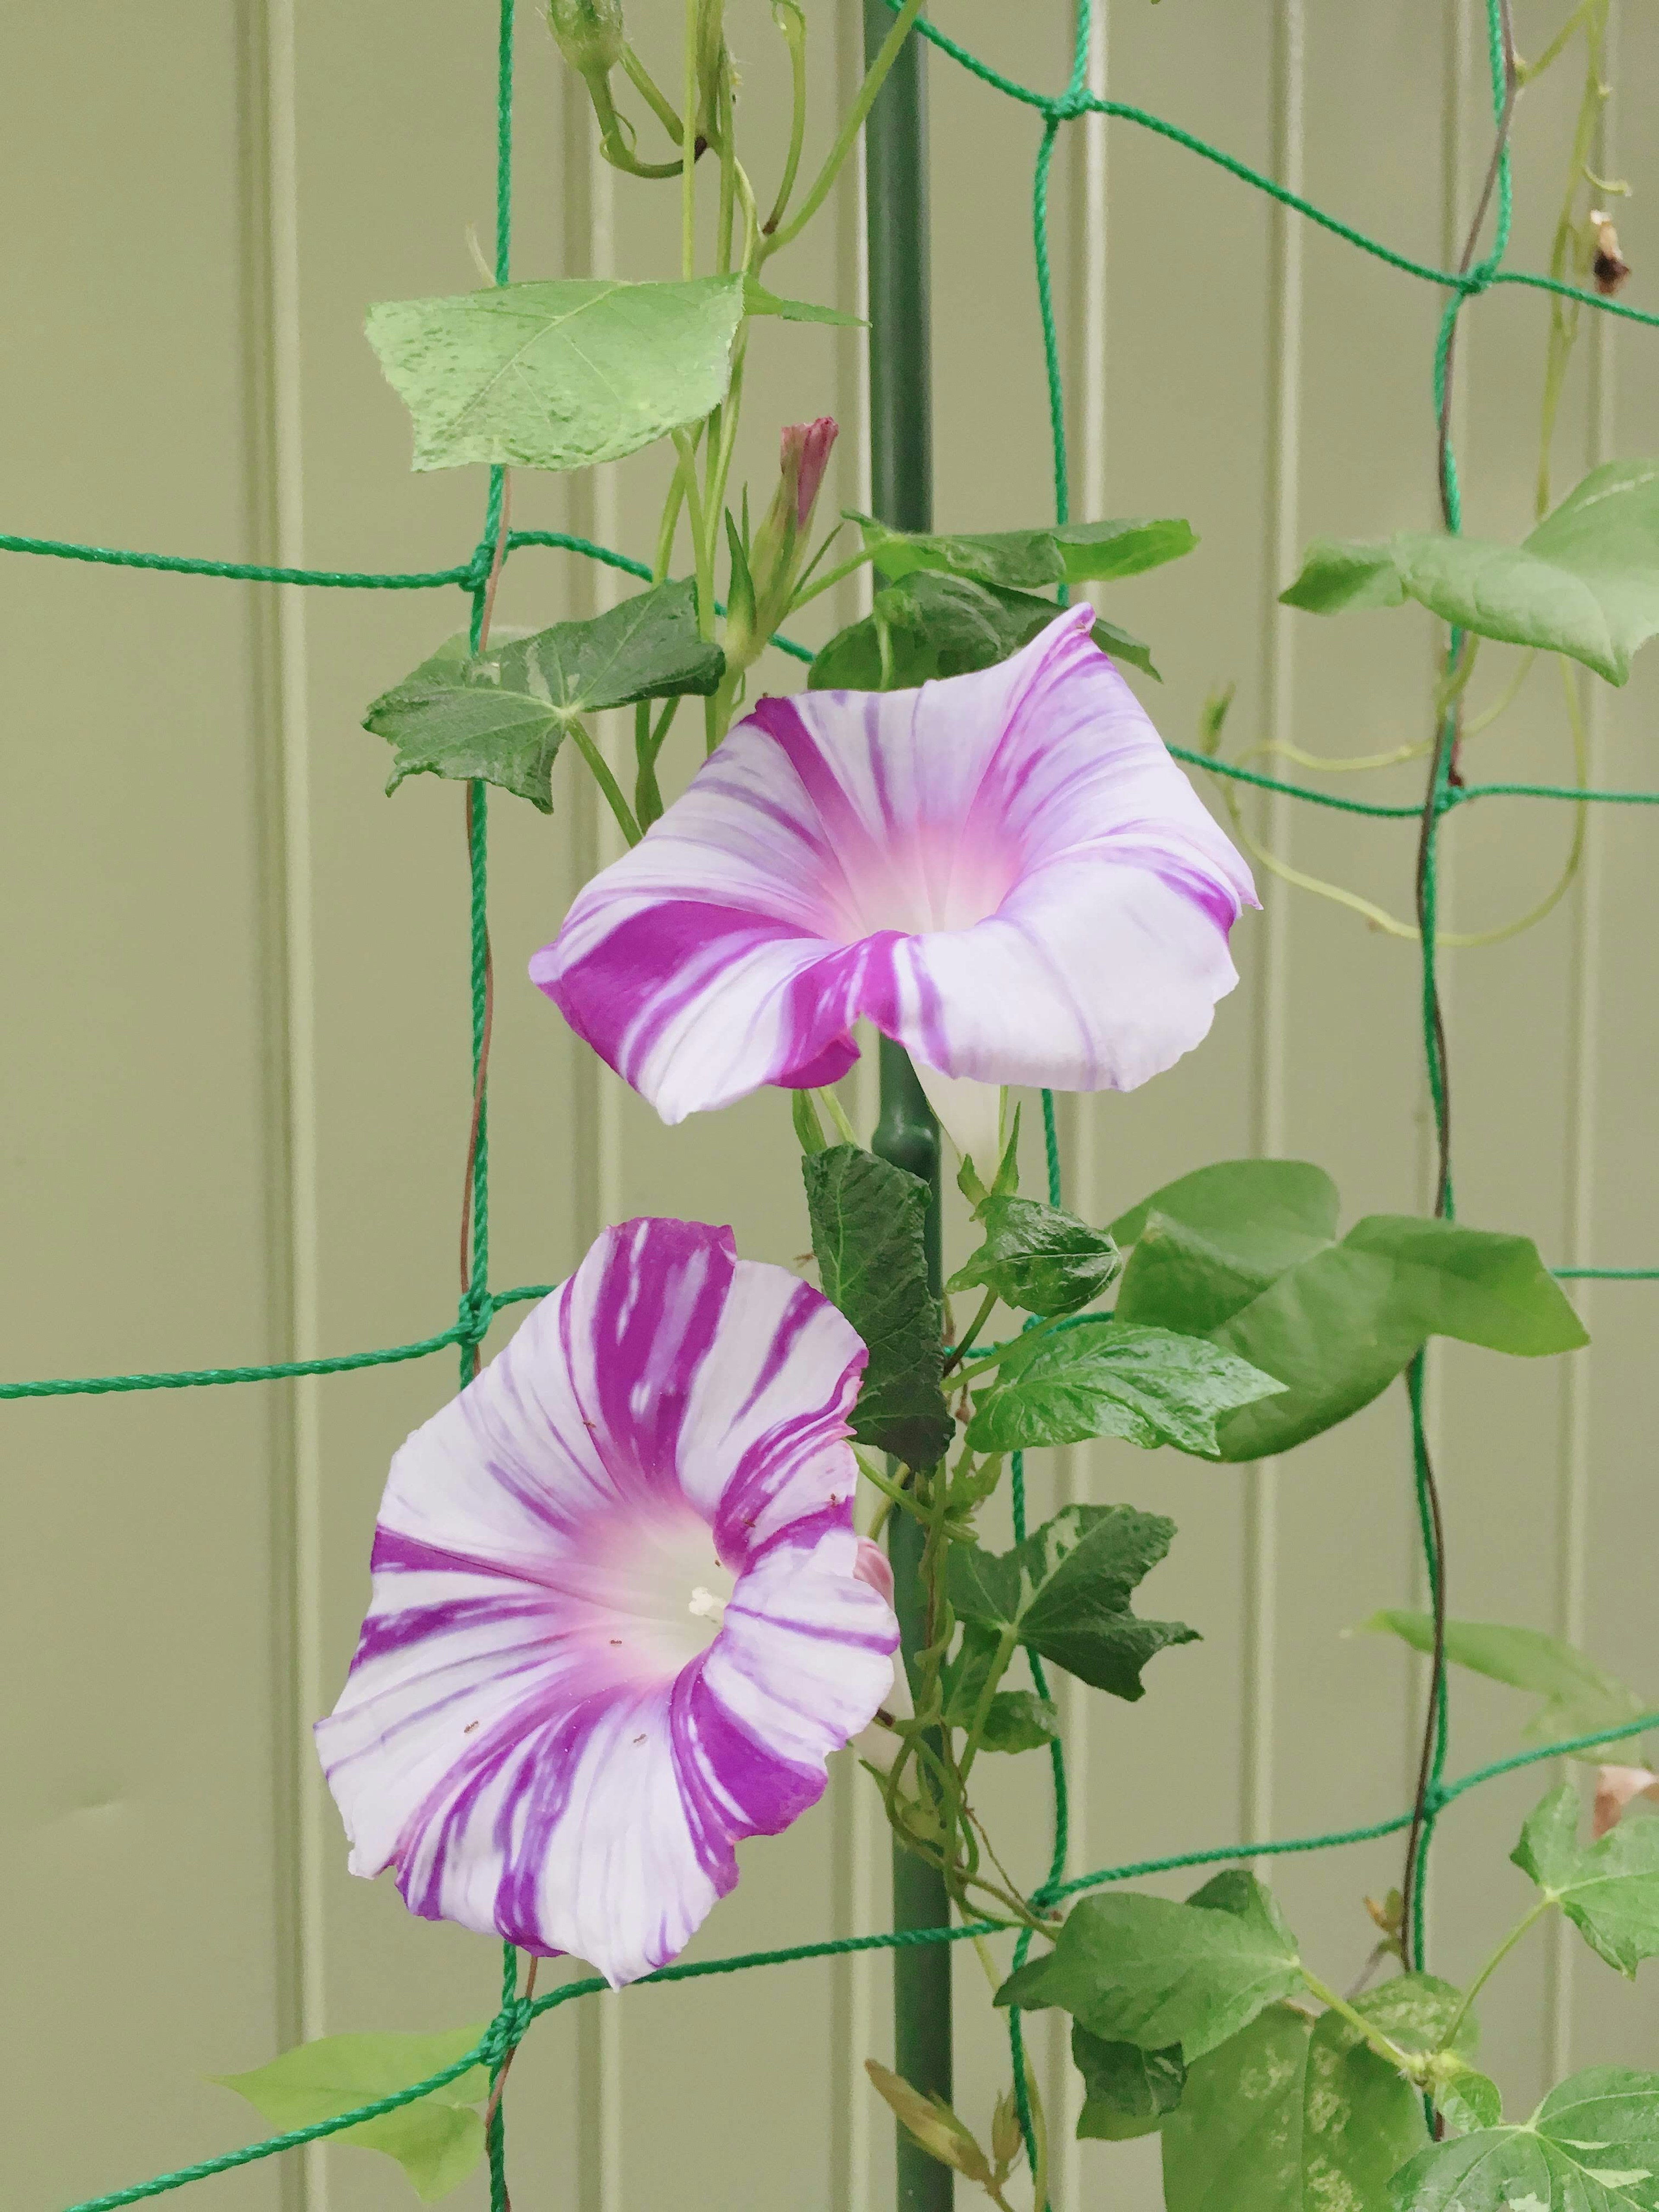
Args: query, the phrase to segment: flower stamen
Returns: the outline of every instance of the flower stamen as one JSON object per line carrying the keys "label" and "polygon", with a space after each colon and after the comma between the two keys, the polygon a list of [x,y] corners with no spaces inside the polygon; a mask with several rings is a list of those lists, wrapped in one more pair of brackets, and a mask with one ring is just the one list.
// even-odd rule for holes
{"label": "flower stamen", "polygon": [[694,1617],[710,1620],[717,1630],[723,1625],[726,1601],[719,1598],[705,1587],[699,1585],[693,1589],[688,1609]]}

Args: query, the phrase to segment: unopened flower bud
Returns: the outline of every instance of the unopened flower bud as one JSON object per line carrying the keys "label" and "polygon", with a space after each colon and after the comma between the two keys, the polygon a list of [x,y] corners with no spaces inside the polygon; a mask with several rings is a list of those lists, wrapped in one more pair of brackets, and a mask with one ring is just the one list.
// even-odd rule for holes
{"label": "unopened flower bud", "polygon": [[831,449],[838,434],[838,425],[832,417],[820,417],[809,423],[788,426],[781,432],[781,465],[785,485],[793,486],[798,529],[804,530],[809,522],[826,471]]}
{"label": "unopened flower bud", "polygon": [[1022,2135],[1015,2093],[1012,2088],[1000,2099],[994,2109],[991,2134],[992,2154],[999,2167],[1005,2172],[1012,2168],[1022,2148]]}
{"label": "unopened flower bud", "polygon": [[621,64],[625,38],[621,0],[548,0],[548,17],[552,33],[566,60],[585,78],[596,72],[602,75]]}
{"label": "unopened flower bud", "polygon": [[921,2148],[933,2158],[976,2183],[989,2184],[994,2180],[990,2166],[973,2134],[946,2103],[936,2097],[923,2097],[910,2083],[872,2059],[866,2059],[866,2069],[873,2086]]}

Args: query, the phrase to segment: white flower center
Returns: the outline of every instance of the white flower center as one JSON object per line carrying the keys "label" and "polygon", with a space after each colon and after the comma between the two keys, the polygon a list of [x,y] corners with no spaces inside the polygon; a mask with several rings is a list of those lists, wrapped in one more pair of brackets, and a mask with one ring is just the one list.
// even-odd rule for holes
{"label": "white flower center", "polygon": [[692,1592],[688,1608],[694,1616],[711,1622],[717,1632],[723,1622],[726,1601],[717,1597],[706,1586],[699,1585]]}
{"label": "white flower center", "polygon": [[737,1577],[715,1555],[712,1530],[690,1509],[619,1516],[595,1529],[580,1575],[585,1594],[594,1607],[592,1639],[621,1673],[652,1680],[670,1680],[708,1648],[720,1632]]}

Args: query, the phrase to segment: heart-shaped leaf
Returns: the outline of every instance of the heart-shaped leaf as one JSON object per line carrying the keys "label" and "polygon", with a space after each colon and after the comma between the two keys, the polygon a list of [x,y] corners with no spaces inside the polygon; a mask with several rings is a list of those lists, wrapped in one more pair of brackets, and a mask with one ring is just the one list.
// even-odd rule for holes
{"label": "heart-shaped leaf", "polygon": [[1283,1452],[1350,1416],[1386,1389],[1432,1334],[1448,1334],[1492,1349],[1529,1357],[1576,1348],[1589,1341],[1575,1311],[1528,1239],[1407,1216],[1369,1216],[1336,1243],[1336,1191],[1322,1171],[1304,1163],[1243,1161],[1218,1164],[1164,1187],[1110,1225],[1115,1242],[1134,1246],[1116,1294],[1117,1321],[1199,1334],[1287,1386],[1225,1417],[1219,1428],[1219,1455],[1233,1462]]}
{"label": "heart-shaped leaf", "polygon": [[[454,2066],[478,2045],[485,2031],[483,2024],[435,2035],[393,2032],[333,2036],[302,2045],[257,2069],[213,2079],[246,2099],[274,2127],[282,2130],[305,2126],[374,2102]],[[481,2115],[472,2108],[489,2094],[489,2071],[477,2065],[404,2107],[340,2131],[328,2140],[380,2151],[398,2161],[422,2201],[432,2202],[457,2186],[479,2161],[485,2146]]]}
{"label": "heart-shaped leaf", "polygon": [[[1354,2023],[1332,2011],[1313,2022],[1299,2011],[1276,2003],[1191,2069],[1180,2107],[1164,2127],[1163,2166],[1166,2212],[1382,2212],[1390,2175],[1428,2140],[1419,2095],[1400,2073],[1369,2047]],[[1358,1999],[1355,2008],[1370,2016],[1382,1991]]]}
{"label": "heart-shaped leaf", "polygon": [[623,457],[704,416],[724,400],[730,380],[732,340],[745,313],[813,322],[857,322],[837,311],[777,298],[740,274],[632,284],[607,277],[516,283],[457,295],[381,303],[368,309],[366,329],[384,371],[414,418],[414,468],[428,470],[482,462],[565,471]]}
{"label": "heart-shaped leaf", "polygon": [[1315,540],[1299,575],[1281,596],[1285,604],[1322,614],[1357,606],[1396,605],[1410,596],[1450,623],[1485,638],[1570,655],[1618,685],[1627,681],[1632,654],[1659,629],[1659,460],[1613,461],[1594,471],[1518,547],[1463,536],[1403,532],[1385,542]]}
{"label": "heart-shaped leaf", "polygon": [[[1546,1744],[1617,1727],[1654,1709],[1656,1700],[1644,1700],[1571,1645],[1540,1630],[1491,1623],[1449,1620],[1444,1624],[1444,1650],[1449,1662],[1509,1686],[1540,1695],[1545,1701],[1522,1732],[1528,1741]],[[1377,1613],[1360,1625],[1362,1631],[1392,1633],[1419,1653],[1433,1652],[1435,1621],[1427,1613],[1389,1609]],[[1611,1747],[1604,1746],[1571,1755],[1593,1765],[1607,1757]],[[1640,1750],[1640,1738],[1631,1737],[1623,1747],[1632,1755]]]}

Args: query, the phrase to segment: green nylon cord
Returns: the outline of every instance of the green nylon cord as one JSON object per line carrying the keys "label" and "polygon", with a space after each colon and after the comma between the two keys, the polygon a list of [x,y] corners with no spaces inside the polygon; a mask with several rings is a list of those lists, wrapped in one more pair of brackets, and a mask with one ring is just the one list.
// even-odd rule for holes
{"label": "green nylon cord", "polygon": [[[1002,75],[923,17],[916,27],[939,50],[991,88],[1035,110],[1043,120],[1033,181],[1033,250],[1050,416],[1056,520],[1070,516],[1063,381],[1054,301],[1048,202],[1054,148],[1064,124],[1091,112],[1129,123],[1197,155],[1388,266],[1449,291],[1434,349],[1434,398],[1439,413],[1459,315],[1467,301],[1505,283],[1534,289],[1646,326],[1659,327],[1659,317],[1540,274],[1501,269],[1512,217],[1508,149],[1499,161],[1493,247],[1465,274],[1441,269],[1401,253],[1213,144],[1149,111],[1087,90],[1091,0],[1078,0],[1073,70],[1064,94],[1046,94]],[[481,1098],[472,1182],[472,1236],[467,1287],[454,1325],[409,1344],[333,1358],[167,1373],[143,1373],[0,1384],[0,1398],[52,1397],[283,1379],[349,1371],[461,1349],[464,1375],[494,1316],[507,1305],[547,1295],[547,1285],[489,1292],[488,1118]],[[374,572],[309,569],[128,550],[15,534],[0,534],[0,551],[165,573],[315,588],[410,590],[459,587],[470,594],[476,643],[501,519],[504,473],[491,471],[483,534],[466,563],[432,571]],[[1350,799],[1171,746],[1173,757],[1213,774],[1330,809],[1377,818],[1429,819],[1425,845],[1425,1054],[1437,1118],[1444,1114],[1443,1073],[1432,1025],[1438,825],[1455,807],[1484,796],[1640,805],[1659,803],[1659,792],[1588,792],[1561,785],[1496,782],[1453,787],[1448,757],[1424,805],[1393,805]],[[511,2050],[541,2014],[605,1987],[593,1978],[570,1983],[531,2002],[516,1996],[518,1954],[504,1946],[501,2008],[476,2050],[453,2066],[380,2100],[74,2207],[71,2212],[107,2212],[327,2136],[411,2103],[483,2063],[496,2080]],[[1320,1850],[1397,1833],[1412,1824],[1409,1811],[1367,1826],[1275,1842],[1240,1843],[1127,1864],[1064,1881],[1068,1804],[1063,1752],[1054,1745],[1054,1843],[1048,1877],[1032,1901],[1048,1905],[1096,1886],[1227,1861]],[[1435,1724],[1421,1855],[1443,1809],[1485,1781],[1542,1760],[1623,1740],[1659,1724],[1659,1714],[1559,1744],[1522,1752],[1445,1784],[1448,1718],[1443,1679],[1431,1691]],[[667,1967],[644,1978],[654,1984],[918,1942],[959,1941],[991,1932],[994,1923],[853,1937]],[[469,842],[472,1064],[476,1087],[484,1052],[488,947],[488,834],[485,786],[476,785]],[[501,0],[498,40],[496,282],[508,282],[510,261],[514,0]],[[566,550],[648,581],[649,566],[570,532],[509,530],[501,544],[503,561],[528,546]],[[1418,1496],[1431,1590],[1441,1571],[1427,1517],[1421,1357],[1408,1371]],[[504,2106],[498,2105],[488,2142],[492,2212],[506,2212]],[[1022,2130],[1036,2165],[1018,2013],[1010,2012],[1010,2031]],[[1042,1107],[1048,1199],[1060,1203],[1060,1157],[1053,1095],[1043,1092]],[[1499,0],[1486,0],[1495,113],[1502,109],[1504,85]],[[1656,1280],[1659,1268],[1583,1267],[1553,1270],[1561,1279]],[[1024,1455],[1013,1455],[1012,1485],[1016,1540],[1026,1534]],[[1455,459],[1448,449],[1446,491],[1449,528],[1462,527]],[[1410,1942],[1422,1962],[1425,1883],[1419,1878]],[[773,641],[787,654],[810,663],[812,649],[781,635]],[[1040,1694],[1048,1694],[1042,1662],[1032,1656],[1032,1674]],[[1031,1939],[1023,1931],[1015,1956],[1023,1960]]]}
{"label": "green nylon cord", "polygon": [[[607,1984],[592,1976],[570,1982],[528,2002],[511,1994],[474,2049],[452,2065],[380,2100],[164,2174],[126,2190],[77,2203],[66,2212],[118,2212],[121,2208],[319,2140],[417,2100],[483,2063],[494,2070],[504,2049],[521,2039],[535,2020],[569,2002],[602,1992]],[[1038,1891],[1033,1902],[1048,1903],[1095,1887],[1219,1863],[1350,1846],[1401,1832],[1412,1818],[1408,1811],[1379,1822],[1284,1841],[1255,1841],[1124,1863]],[[879,1933],[671,1966],[641,1978],[636,1988],[891,1948],[912,1943],[969,1940],[996,1932],[996,1923],[981,1920],[951,1928]],[[1625,1740],[1659,1726],[1659,1711],[1613,1728],[1528,1750],[1480,1767],[1447,1785],[1441,1795],[1448,1805],[1484,1783],[1525,1766]]]}

